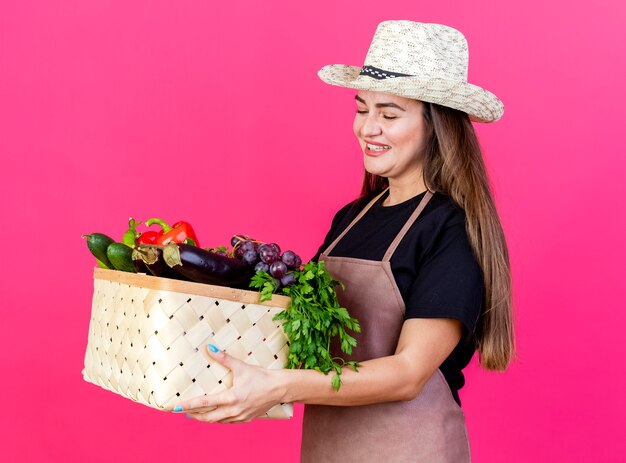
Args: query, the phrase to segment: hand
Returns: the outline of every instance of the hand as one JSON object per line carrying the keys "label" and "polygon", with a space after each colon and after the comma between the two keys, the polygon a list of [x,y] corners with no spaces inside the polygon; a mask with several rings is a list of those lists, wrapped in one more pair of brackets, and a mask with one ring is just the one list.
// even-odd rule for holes
{"label": "hand", "polygon": [[280,403],[280,385],[277,379],[276,371],[269,370],[259,367],[247,364],[221,351],[213,352],[214,346],[209,345],[208,352],[211,357],[231,371],[233,375],[233,386],[226,390],[212,395],[202,396],[180,403],[173,411],[187,413],[188,417],[205,422],[234,423],[248,422],[257,417],[263,415],[273,406]]}

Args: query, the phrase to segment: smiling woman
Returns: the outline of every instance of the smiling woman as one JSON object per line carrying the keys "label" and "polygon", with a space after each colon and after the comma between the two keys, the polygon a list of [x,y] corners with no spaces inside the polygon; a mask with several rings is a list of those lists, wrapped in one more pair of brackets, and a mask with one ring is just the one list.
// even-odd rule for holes
{"label": "smiling woman", "polygon": [[323,82],[358,90],[353,130],[363,151],[365,172],[361,196],[338,211],[315,259],[323,260],[332,276],[346,285],[337,293],[341,303],[361,322],[361,333],[356,334],[357,346],[347,359],[361,362],[360,371],[345,370],[340,391],[335,391],[324,374],[311,370],[266,370],[243,363],[212,347],[208,354],[233,372],[233,388],[216,395],[200,397],[177,407],[199,421],[224,423],[249,421],[281,402],[305,403],[301,457],[302,462],[438,462],[461,463],[471,461],[465,420],[458,392],[464,383],[463,371],[477,349],[484,368],[504,371],[513,355],[510,272],[507,245],[494,203],[473,122],[492,122],[502,117],[503,104],[491,93],[467,82],[468,45],[460,32],[447,26],[406,21],[385,21],[378,26],[363,67],[339,65],[326,66],[318,73]]}
{"label": "smiling woman", "polygon": [[364,153],[364,164],[366,171],[374,175],[393,179],[397,188],[394,187],[386,201],[386,205],[397,204],[426,189],[422,179],[422,165],[426,136],[426,126],[423,115],[423,103],[419,101],[379,92],[361,90],[356,96],[357,112],[353,125],[354,132],[359,141]]}

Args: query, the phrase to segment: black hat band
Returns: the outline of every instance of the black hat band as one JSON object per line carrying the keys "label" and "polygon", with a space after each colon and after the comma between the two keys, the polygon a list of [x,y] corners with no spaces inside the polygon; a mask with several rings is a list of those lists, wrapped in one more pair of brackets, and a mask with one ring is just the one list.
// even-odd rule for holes
{"label": "black hat band", "polygon": [[409,77],[412,75],[388,71],[371,66],[365,66],[360,70],[360,75],[366,75],[375,79],[380,80],[397,77]]}

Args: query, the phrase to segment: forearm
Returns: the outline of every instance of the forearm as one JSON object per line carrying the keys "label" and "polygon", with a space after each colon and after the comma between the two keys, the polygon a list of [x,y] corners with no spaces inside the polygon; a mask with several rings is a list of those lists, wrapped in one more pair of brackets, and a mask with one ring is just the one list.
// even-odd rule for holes
{"label": "forearm", "polygon": [[319,404],[351,406],[393,401],[410,400],[416,396],[437,369],[450,354],[461,338],[462,326],[460,321],[451,319],[411,319],[404,323],[395,354],[363,362],[357,373],[348,368],[344,368],[342,374],[342,385],[338,392],[331,387],[331,373],[325,375],[313,370],[275,370],[279,396],[282,402],[298,402],[308,404]]}
{"label": "forearm", "polygon": [[326,375],[314,370],[281,370],[276,372],[277,380],[280,385],[281,402],[298,402],[308,404],[320,404],[344,406],[352,406],[393,401],[408,400],[415,397],[427,379],[418,374],[414,364],[410,365],[408,361],[401,355],[394,355],[363,362],[356,373],[349,367],[344,368],[341,375],[342,383],[340,390],[336,391],[332,388],[331,379],[333,372]]}
{"label": "forearm", "polygon": [[461,336],[461,323],[455,320],[443,319],[412,319],[404,323],[395,354],[363,362],[357,373],[346,367],[343,371],[340,391],[333,390],[331,383],[332,373],[328,375],[312,370],[271,370],[249,365],[228,355],[223,351],[207,351],[212,358],[233,372],[233,386],[219,393],[200,396],[179,404],[173,411],[191,412],[198,420],[210,422],[237,422],[248,421],[263,414],[277,403],[298,402],[308,404],[321,404],[343,406],[351,406],[407,400],[415,397],[459,341]]}

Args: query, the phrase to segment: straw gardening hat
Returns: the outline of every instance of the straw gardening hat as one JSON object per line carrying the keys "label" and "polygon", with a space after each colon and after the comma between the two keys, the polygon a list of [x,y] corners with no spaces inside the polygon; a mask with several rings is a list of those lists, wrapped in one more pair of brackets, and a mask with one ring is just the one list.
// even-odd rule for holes
{"label": "straw gardening hat", "polygon": [[318,73],[319,77],[328,84],[344,87],[382,92],[433,103],[463,111],[469,115],[471,120],[478,122],[494,122],[502,117],[504,110],[503,103],[492,93],[482,88],[467,82],[469,57],[467,41],[461,32],[449,26],[400,20],[380,22],[369,49],[363,67],[336,64],[323,67]]}

